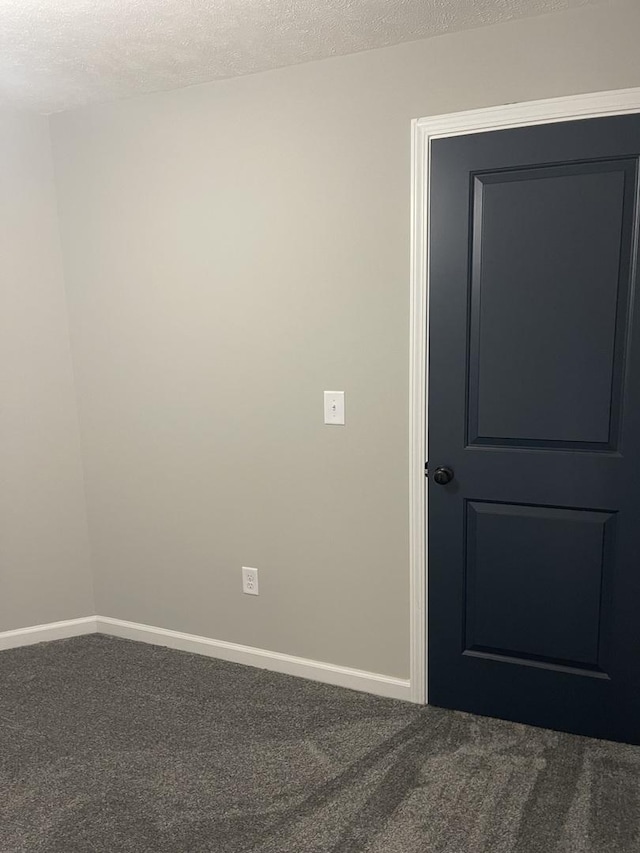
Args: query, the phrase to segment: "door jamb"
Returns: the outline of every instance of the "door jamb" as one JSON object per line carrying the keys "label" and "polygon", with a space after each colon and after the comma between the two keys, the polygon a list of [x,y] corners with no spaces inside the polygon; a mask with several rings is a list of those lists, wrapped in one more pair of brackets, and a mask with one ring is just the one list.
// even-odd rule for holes
{"label": "door jamb", "polygon": [[437,138],[578,119],[594,118],[640,112],[640,88],[626,89],[527,102],[422,118],[412,120],[411,155],[410,376],[410,671],[411,700],[424,705],[428,701],[427,688],[427,514],[428,510],[425,466],[427,458],[428,344],[429,240],[429,177],[431,141]]}

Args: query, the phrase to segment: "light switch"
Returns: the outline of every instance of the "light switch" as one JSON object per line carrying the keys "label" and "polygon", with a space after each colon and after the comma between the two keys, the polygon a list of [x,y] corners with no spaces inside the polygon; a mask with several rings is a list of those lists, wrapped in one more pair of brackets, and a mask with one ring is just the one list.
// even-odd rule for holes
{"label": "light switch", "polygon": [[344,391],[324,391],[324,423],[331,425],[345,425],[345,395]]}

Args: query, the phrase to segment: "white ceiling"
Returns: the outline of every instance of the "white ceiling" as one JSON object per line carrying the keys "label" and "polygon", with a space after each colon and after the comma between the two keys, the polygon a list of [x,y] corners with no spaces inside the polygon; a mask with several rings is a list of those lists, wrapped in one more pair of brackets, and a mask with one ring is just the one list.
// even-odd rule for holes
{"label": "white ceiling", "polygon": [[0,105],[51,112],[147,92],[172,89],[222,78],[236,76],[337,55],[351,53],[517,18],[591,4],[600,0],[0,0]]}

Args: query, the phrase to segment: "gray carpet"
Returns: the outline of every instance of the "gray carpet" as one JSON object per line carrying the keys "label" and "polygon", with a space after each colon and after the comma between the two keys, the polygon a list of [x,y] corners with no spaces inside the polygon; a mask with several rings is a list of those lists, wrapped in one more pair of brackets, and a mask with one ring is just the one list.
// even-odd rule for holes
{"label": "gray carpet", "polygon": [[551,853],[638,853],[640,849],[640,749],[388,700],[165,649],[95,635],[0,653],[0,852],[5,853],[245,853]]}

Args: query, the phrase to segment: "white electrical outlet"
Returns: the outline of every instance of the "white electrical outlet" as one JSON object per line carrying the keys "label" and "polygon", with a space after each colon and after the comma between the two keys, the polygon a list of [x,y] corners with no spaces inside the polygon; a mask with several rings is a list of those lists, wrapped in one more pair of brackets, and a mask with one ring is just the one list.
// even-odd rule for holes
{"label": "white electrical outlet", "polygon": [[259,595],[258,568],[242,567],[242,583],[243,593],[251,595]]}

